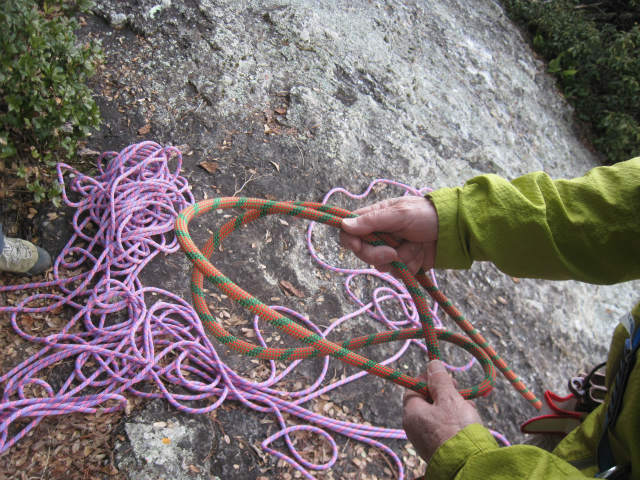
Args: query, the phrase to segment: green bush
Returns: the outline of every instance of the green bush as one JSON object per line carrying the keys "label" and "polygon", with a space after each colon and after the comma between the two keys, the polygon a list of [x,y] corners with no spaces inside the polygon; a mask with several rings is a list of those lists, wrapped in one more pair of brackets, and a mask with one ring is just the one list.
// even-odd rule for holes
{"label": "green bush", "polygon": [[92,43],[80,45],[74,32],[79,25],[72,16],[75,11],[87,11],[91,4],[85,0],[58,0],[37,2],[30,0],[4,0],[0,13],[0,135],[0,157],[20,166],[16,173],[26,180],[27,188],[38,202],[46,198],[58,201],[60,189],[53,175],[53,167],[58,159],[68,160],[75,154],[79,139],[87,136],[92,128],[100,125],[99,113],[86,82],[93,74],[102,54],[99,45]]}
{"label": "green bush", "polygon": [[503,0],[504,5],[513,18],[526,26],[532,36],[534,48],[548,61],[548,71],[555,75],[567,99],[574,107],[578,118],[587,124],[594,135],[593,143],[612,163],[640,155],[640,26],[640,0],[612,0],[605,2],[590,0],[552,0],[546,1],[524,0]]}

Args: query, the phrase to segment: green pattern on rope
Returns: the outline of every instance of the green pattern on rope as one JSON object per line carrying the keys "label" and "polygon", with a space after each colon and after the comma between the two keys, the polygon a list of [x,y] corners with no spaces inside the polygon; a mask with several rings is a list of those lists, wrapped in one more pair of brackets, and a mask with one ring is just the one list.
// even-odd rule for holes
{"label": "green pattern on rope", "polygon": [[[496,366],[501,370],[519,392],[537,408],[541,406],[540,401],[528,390],[500,357],[489,347],[485,347],[486,341],[451,304],[421,270],[415,277],[410,275],[406,266],[399,262],[394,263],[399,275],[405,283],[418,309],[422,327],[399,330],[360,337],[336,344],[327,340],[268,307],[233,283],[210,263],[208,259],[226,237],[241,226],[269,214],[282,214],[320,222],[339,228],[341,219],[356,216],[341,208],[310,202],[283,202],[241,197],[222,197],[202,201],[187,208],[177,216],[175,228],[176,236],[183,250],[194,265],[192,276],[192,290],[195,309],[206,327],[217,339],[234,350],[254,358],[287,361],[324,355],[330,355],[352,365],[428,396],[429,392],[424,382],[366,358],[353,351],[364,346],[398,340],[423,337],[427,343],[430,359],[439,358],[438,338],[455,344],[465,349],[477,359],[485,372],[484,380],[479,384],[459,391],[466,399],[489,393],[495,382]],[[267,348],[255,345],[229,334],[211,314],[204,298],[204,277],[234,300],[280,329],[310,345],[298,348]],[[213,209],[225,209],[241,208],[246,211],[227,222],[213,234],[201,252],[193,242],[188,231],[188,225],[191,220]],[[476,342],[457,334],[435,329],[423,290],[417,287],[418,282]],[[381,234],[366,240],[373,244],[392,244],[393,240]]]}

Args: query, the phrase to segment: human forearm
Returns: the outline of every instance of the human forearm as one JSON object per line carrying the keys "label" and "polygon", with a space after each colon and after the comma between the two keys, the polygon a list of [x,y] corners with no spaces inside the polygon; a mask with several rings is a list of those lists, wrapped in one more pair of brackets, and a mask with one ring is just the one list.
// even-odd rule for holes
{"label": "human forearm", "polygon": [[474,260],[490,260],[503,271],[512,275],[554,279],[575,279],[595,283],[612,283],[640,278],[640,263],[637,259],[640,246],[640,157],[614,166],[596,168],[583,177],[571,180],[552,180],[542,172],[526,175],[511,182],[494,175],[479,176],[466,183],[464,187],[438,190],[429,195],[438,213],[439,229],[435,264],[437,268],[468,268]]}

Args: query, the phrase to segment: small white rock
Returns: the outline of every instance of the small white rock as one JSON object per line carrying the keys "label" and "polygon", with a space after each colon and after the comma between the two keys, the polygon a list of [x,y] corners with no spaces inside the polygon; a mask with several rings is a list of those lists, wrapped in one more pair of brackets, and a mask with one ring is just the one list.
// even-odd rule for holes
{"label": "small white rock", "polygon": [[116,13],[111,16],[110,21],[112,27],[117,29],[123,27],[127,21],[127,17],[126,14],[122,13]]}

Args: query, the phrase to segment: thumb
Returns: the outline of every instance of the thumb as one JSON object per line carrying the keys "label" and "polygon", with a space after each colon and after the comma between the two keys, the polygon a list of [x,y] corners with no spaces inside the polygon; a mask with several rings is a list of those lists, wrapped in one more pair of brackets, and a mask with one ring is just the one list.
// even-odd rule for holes
{"label": "thumb", "polygon": [[429,391],[434,403],[438,403],[448,401],[454,396],[459,395],[455,387],[453,379],[449,374],[446,369],[443,362],[439,360],[431,360],[427,366],[427,372],[428,376],[427,381]]}
{"label": "thumb", "polygon": [[374,232],[387,232],[392,233],[398,230],[399,224],[402,220],[399,216],[397,212],[390,208],[378,208],[362,214],[357,217],[345,218],[342,221],[341,226],[344,231],[352,235],[360,236],[367,235]]}

